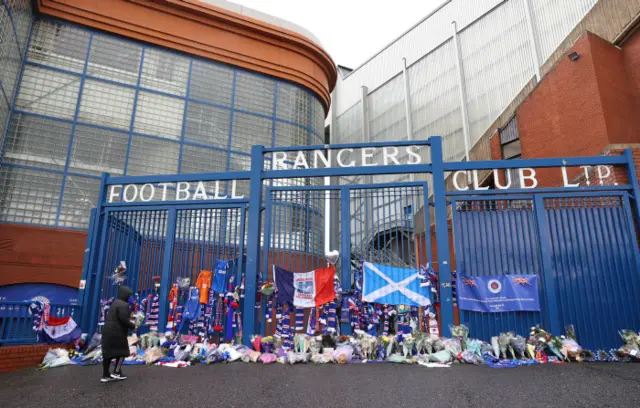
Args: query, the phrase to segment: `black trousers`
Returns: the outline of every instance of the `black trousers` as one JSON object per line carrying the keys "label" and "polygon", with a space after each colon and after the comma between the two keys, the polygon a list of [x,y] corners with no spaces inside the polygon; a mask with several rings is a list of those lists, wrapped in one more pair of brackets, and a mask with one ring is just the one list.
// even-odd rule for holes
{"label": "black trousers", "polygon": [[[112,360],[110,359],[103,359],[103,377],[109,377],[110,375],[110,365]],[[124,361],[124,357],[120,357],[115,359],[115,366],[114,373],[121,373],[121,371],[122,365]]]}

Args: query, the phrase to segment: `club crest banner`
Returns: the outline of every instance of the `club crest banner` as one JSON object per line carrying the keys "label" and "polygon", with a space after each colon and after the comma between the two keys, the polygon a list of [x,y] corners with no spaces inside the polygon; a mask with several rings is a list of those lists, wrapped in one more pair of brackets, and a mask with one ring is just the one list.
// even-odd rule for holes
{"label": "club crest banner", "polygon": [[539,303],[538,280],[537,275],[511,275],[489,276],[470,276],[458,275],[457,288],[458,306],[460,310],[483,312],[540,311]]}

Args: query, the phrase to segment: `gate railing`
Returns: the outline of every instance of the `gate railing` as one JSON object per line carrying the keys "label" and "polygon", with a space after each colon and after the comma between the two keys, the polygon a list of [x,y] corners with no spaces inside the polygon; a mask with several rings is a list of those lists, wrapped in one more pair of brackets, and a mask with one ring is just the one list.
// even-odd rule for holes
{"label": "gate railing", "polygon": [[[0,301],[0,345],[15,344],[32,344],[38,341],[37,335],[33,328],[33,318],[29,311],[30,301]],[[49,316],[62,317],[71,316],[80,325],[79,319],[81,310],[80,305],[51,304]]]}
{"label": "gate railing", "polygon": [[[445,328],[454,321],[447,199],[465,196],[471,197],[508,194],[573,193],[583,192],[621,191],[629,195],[630,209],[636,217],[640,217],[640,190],[631,150],[626,150],[624,156],[614,156],[488,161],[444,162],[441,137],[432,137],[426,140],[307,146],[275,147],[252,146],[250,165],[242,165],[244,171],[216,173],[114,177],[103,174],[98,203],[90,229],[80,295],[85,306],[82,327],[90,332],[95,329],[103,283],[116,265],[109,264],[106,254],[110,250],[108,214],[118,211],[166,211],[169,221],[161,243],[164,249],[153,274],[161,279],[160,296],[162,300],[159,327],[164,330],[168,309],[166,300],[173,278],[174,257],[189,264],[202,264],[202,254],[180,258],[180,252],[174,254],[174,245],[183,238],[175,223],[177,212],[186,209],[203,209],[238,208],[246,214],[246,230],[238,234],[246,238],[246,248],[238,251],[246,254],[245,298],[242,307],[245,345],[250,342],[251,335],[257,333],[259,312],[255,309],[260,270],[269,254],[267,244],[270,237],[269,206],[265,206],[265,185],[277,186],[284,179],[311,179],[403,174],[431,174],[431,191],[425,191],[422,202],[427,203],[432,193],[435,222],[435,257],[427,256],[426,262],[435,259],[434,268],[438,270],[441,325]],[[500,171],[514,169],[530,169],[530,176],[520,175],[530,183],[537,168],[563,168],[566,187],[529,189],[520,187],[507,190],[469,190],[468,184],[456,189],[466,191],[446,191],[446,173],[453,172],[454,179],[460,181],[465,173],[474,175],[474,184],[478,184],[478,170]],[[343,283],[351,281],[352,244],[353,236],[344,232],[351,229],[350,222],[352,218],[350,190],[382,188],[380,184],[308,186],[307,190],[333,190],[342,204],[337,207],[342,233],[339,251],[342,255],[338,266]],[[582,166],[625,166],[627,179],[625,185],[579,187],[566,181],[566,168]],[[280,224],[291,227],[291,231],[306,230],[311,218],[308,211],[304,217],[288,218]],[[354,244],[362,246],[353,252],[365,253],[369,250],[366,240],[371,223],[367,221],[357,233]],[[376,254],[392,263],[416,262],[409,256],[397,252]],[[296,163],[290,168],[265,167],[266,161],[291,161],[295,155]],[[387,159],[398,156],[398,148],[402,148],[408,153],[392,164]],[[360,150],[361,158],[345,161],[344,153],[359,154],[354,150]],[[233,186],[220,197],[219,183]],[[192,235],[193,225],[185,224],[188,234],[199,237],[199,228]],[[311,163],[305,157],[321,157],[324,151],[329,156]],[[372,163],[372,157],[380,157],[381,152],[385,165]],[[425,225],[429,225],[430,211],[424,211]],[[305,259],[302,252],[294,255],[298,263]],[[431,246],[429,234],[424,240],[429,253]],[[381,221],[380,228],[394,228],[393,223],[386,225]],[[428,146],[428,156],[418,151]],[[543,252],[551,257],[551,247]],[[225,226],[222,230],[226,238],[228,230]],[[359,200],[370,200],[361,194]],[[546,259],[546,265],[552,265],[552,260]],[[117,229],[114,233],[127,233]],[[405,187],[413,183],[402,183]],[[236,190],[236,182],[241,182]]]}

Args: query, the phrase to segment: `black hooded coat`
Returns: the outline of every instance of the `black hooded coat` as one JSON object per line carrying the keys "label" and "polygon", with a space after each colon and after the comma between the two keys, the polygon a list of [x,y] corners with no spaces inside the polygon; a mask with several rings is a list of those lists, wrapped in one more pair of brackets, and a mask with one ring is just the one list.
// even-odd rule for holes
{"label": "black hooded coat", "polygon": [[127,337],[128,330],[136,328],[134,324],[130,319],[128,300],[132,294],[132,290],[126,286],[120,286],[118,290],[118,297],[111,305],[106,316],[104,326],[102,337],[102,350],[103,358],[110,359],[129,356],[129,347]]}

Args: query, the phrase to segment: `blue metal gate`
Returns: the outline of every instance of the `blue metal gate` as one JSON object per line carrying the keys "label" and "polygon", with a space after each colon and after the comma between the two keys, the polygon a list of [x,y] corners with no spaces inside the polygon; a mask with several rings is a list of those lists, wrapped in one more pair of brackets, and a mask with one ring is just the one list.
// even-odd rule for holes
{"label": "blue metal gate", "polygon": [[521,274],[536,274],[539,278],[541,312],[486,313],[461,311],[461,321],[469,324],[474,335],[486,340],[502,331],[515,331],[520,334],[526,334],[531,326],[540,324],[556,333],[562,333],[567,325],[573,324],[581,344],[590,348],[616,347],[620,342],[617,331],[625,327],[640,327],[640,304],[636,300],[640,292],[637,241],[628,195],[622,192],[553,195],[549,194],[481,197],[456,197],[452,200],[456,259],[458,274],[475,276]]}
{"label": "blue metal gate", "polygon": [[[452,208],[456,260],[459,274],[480,275],[535,273],[540,277],[541,312],[491,313],[461,312],[462,321],[469,323],[472,336],[487,339],[503,330],[526,334],[531,326],[539,323],[559,334],[567,324],[574,324],[581,343],[591,348],[617,346],[617,329],[640,327],[638,250],[634,219],[640,217],[640,190],[630,150],[620,157],[596,157],[443,163],[441,138],[433,137],[428,140],[296,147],[252,148],[251,163],[245,171],[218,173],[119,177],[103,175],[98,205],[92,216],[83,276],[83,328],[91,334],[98,320],[100,300],[116,295],[109,278],[120,260],[128,262],[128,284],[143,297],[153,289],[153,276],[160,276],[160,330],[166,323],[169,288],[178,276],[195,279],[200,270],[212,269],[216,259],[229,260],[238,281],[245,277],[245,298],[242,304],[245,343],[249,343],[252,334],[266,331],[267,305],[256,303],[259,281],[269,279],[273,264],[294,271],[308,271],[325,265],[325,251],[338,249],[341,256],[338,269],[344,288],[352,283],[352,269],[361,259],[384,264],[416,267],[429,261],[438,273],[441,327],[454,323],[447,197]],[[463,191],[445,191],[446,172],[523,168],[555,168],[569,166],[625,166],[628,184],[554,188]],[[337,167],[297,168],[305,157],[337,149],[341,153],[362,149],[363,162],[375,156],[375,149],[395,148],[381,153],[384,157],[396,157],[399,147],[428,148],[428,156],[413,152],[407,164],[359,166],[355,162]],[[350,177],[374,180],[374,175],[413,174],[422,181],[428,177],[432,183],[412,182],[389,184],[362,184],[322,185],[323,178]],[[297,155],[295,166],[269,169],[269,163],[286,163],[286,153]],[[431,216],[434,222],[434,250],[431,254]],[[424,233],[424,241],[418,245],[416,232]],[[236,182],[244,183],[236,193]]]}
{"label": "blue metal gate", "polygon": [[[113,279],[113,272],[121,261],[126,261],[126,283],[141,300],[154,291],[154,278],[159,279],[161,284],[160,296],[166,300],[169,285],[179,277],[190,278],[193,283],[202,269],[212,270],[217,259],[233,261],[233,269],[239,282],[244,270],[245,221],[246,208],[244,204],[200,204],[183,206],[128,206],[105,209],[102,222],[103,228],[97,264],[98,272],[92,294],[94,300],[88,326],[95,329],[99,313],[97,299],[101,302],[114,298],[117,294],[117,287]],[[166,302],[162,302],[159,324],[161,331],[166,323]]]}
{"label": "blue metal gate", "polygon": [[[267,187],[263,250],[262,255],[262,281],[273,280],[272,271],[273,265],[295,272],[303,272],[326,266],[325,253],[330,250],[339,250],[340,261],[336,268],[344,290],[350,290],[352,285],[352,270],[362,261],[405,267],[418,268],[418,247],[415,238],[415,224],[428,225],[429,212],[417,212],[429,194],[427,182],[398,183],[328,186]],[[260,312],[261,333],[270,332],[275,327],[266,324],[267,316],[274,311]],[[349,327],[346,323],[341,330],[348,333]],[[322,234],[323,228],[328,228],[329,234]],[[262,309],[267,306],[263,300]]]}

